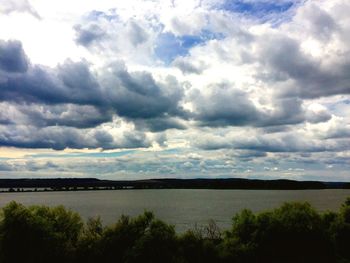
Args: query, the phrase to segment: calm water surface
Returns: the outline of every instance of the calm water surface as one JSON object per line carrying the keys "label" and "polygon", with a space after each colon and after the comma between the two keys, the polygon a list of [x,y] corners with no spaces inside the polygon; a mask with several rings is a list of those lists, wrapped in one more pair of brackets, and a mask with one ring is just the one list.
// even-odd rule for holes
{"label": "calm water surface", "polygon": [[167,222],[175,225],[178,231],[183,231],[190,228],[194,228],[195,224],[202,225],[207,223],[211,219],[215,220],[220,227],[225,229],[230,226],[232,216],[244,208],[248,208],[256,212],[277,207],[284,202],[289,201],[307,201],[320,211],[330,210],[337,211],[340,206],[349,195],[350,198],[350,190],[245,190],[192,190],[175,189],[171,190],[133,190],[99,191],[61,192],[0,193],[0,207],[2,207],[12,200],[19,202],[25,205],[39,204],[53,206],[61,204],[80,213],[84,219],[100,215],[105,224],[110,224],[115,222],[123,214],[133,216],[139,215],[146,210],[153,211],[157,217]]}

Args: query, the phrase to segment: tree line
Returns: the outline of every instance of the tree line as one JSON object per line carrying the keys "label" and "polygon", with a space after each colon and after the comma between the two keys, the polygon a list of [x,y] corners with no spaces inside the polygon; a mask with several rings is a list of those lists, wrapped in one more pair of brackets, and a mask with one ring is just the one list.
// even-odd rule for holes
{"label": "tree line", "polygon": [[96,190],[143,189],[283,189],[287,190],[304,189],[350,189],[350,183],[344,182],[299,181],[283,179],[273,180],[250,179],[240,178],[205,178],[189,179],[163,178],[157,179],[135,180],[116,181],[112,180],[102,180],[94,178],[21,178],[19,179],[0,179],[0,190],[7,192],[13,192],[17,190],[30,191],[37,189],[37,191],[61,191]]}
{"label": "tree line", "polygon": [[135,263],[140,262],[171,262],[177,263],[208,262],[258,263],[262,262],[277,263],[320,262],[331,263],[335,262],[342,263],[350,262],[350,197],[344,203],[338,212],[328,212],[318,213],[309,203],[286,203],[276,209],[254,214],[251,210],[244,210],[232,217],[232,225],[230,229],[221,232],[214,222],[210,222],[206,227],[191,229],[184,233],[176,233],[174,226],[157,219],[150,211],[131,219],[127,216],[121,216],[115,224],[108,226],[103,226],[100,218],[89,219],[85,223],[77,213],[61,206],[56,207],[34,206],[27,207],[15,202],[10,203],[1,209],[0,216],[0,263],[34,262],[39,263],[60,262],[97,262],[101,263],[118,262]]}

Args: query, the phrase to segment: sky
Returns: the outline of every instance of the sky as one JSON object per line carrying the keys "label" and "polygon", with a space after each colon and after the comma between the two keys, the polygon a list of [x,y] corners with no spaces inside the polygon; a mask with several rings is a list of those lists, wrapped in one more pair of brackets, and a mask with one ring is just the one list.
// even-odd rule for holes
{"label": "sky", "polygon": [[241,178],[350,181],[350,2],[345,0],[102,0],[0,0],[0,178],[61,177],[94,177],[102,179],[189,178]]}

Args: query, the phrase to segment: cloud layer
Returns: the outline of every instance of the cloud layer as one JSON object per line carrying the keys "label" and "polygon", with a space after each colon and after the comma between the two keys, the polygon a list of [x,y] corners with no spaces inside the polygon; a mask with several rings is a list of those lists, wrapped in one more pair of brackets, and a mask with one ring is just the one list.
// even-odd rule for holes
{"label": "cloud layer", "polygon": [[[132,148],[145,158],[144,162],[127,155],[122,157],[128,164],[122,165],[113,154],[106,161],[109,170],[96,165],[107,176],[113,177],[119,170],[137,177],[154,174],[158,176],[179,175],[187,172],[191,176],[244,176],[261,177],[272,176],[274,171],[291,178],[316,178],[319,171],[328,179],[337,171],[338,179],[345,180],[350,163],[350,83],[349,79],[350,59],[350,22],[348,15],[350,4],[343,0],[325,1],[251,1],[247,0],[161,1],[100,2],[87,4],[81,9],[79,5],[56,2],[51,6],[39,1],[25,1],[5,0],[0,9],[0,23],[12,25],[12,31],[0,30],[0,144],[7,159],[9,149],[63,152],[58,166],[53,164],[51,155],[30,160],[43,172],[69,166],[69,162],[62,157],[68,151],[121,151]],[[28,159],[0,160],[0,170],[4,172],[31,171],[25,163]],[[77,175],[86,173],[91,156],[83,155]],[[47,56],[40,56],[39,48],[44,46]],[[161,160],[170,150],[173,160],[164,157],[164,165]],[[30,34],[24,29],[25,23],[31,27]],[[53,49],[52,41],[61,48]]]}

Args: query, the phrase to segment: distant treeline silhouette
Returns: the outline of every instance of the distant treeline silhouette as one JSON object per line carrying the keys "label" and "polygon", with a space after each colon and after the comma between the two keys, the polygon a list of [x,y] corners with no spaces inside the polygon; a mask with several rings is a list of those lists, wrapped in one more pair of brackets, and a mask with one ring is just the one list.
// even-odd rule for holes
{"label": "distant treeline silhouette", "polygon": [[211,179],[175,179],[163,179],[133,180],[127,181],[101,180],[94,178],[42,178],[38,179],[28,178],[22,179],[0,179],[0,191],[6,192],[37,191],[55,191],[108,190],[131,189],[269,189],[282,189],[286,190],[305,189],[350,189],[350,183],[344,182],[331,182],[309,181],[298,181],[282,179],[276,180],[264,180],[239,178]]}
{"label": "distant treeline silhouette", "polygon": [[99,218],[91,219],[84,222],[78,214],[61,206],[56,207],[36,206],[27,207],[15,202],[11,202],[1,210],[0,225],[0,263],[21,262],[35,263],[66,262],[97,262],[101,263],[118,262],[134,263],[139,262],[185,263],[196,262],[215,262],[252,263],[267,262],[272,263],[325,262],[330,263],[337,262],[341,263],[350,262],[350,198],[345,201],[338,212],[329,212],[319,213],[307,203],[286,203],[276,209],[256,214],[248,210],[243,210],[232,218],[232,228],[221,232],[213,221],[205,227],[196,228],[183,233],[176,233],[174,227],[156,218],[150,211],[134,218],[123,216],[112,226],[103,226]]}

